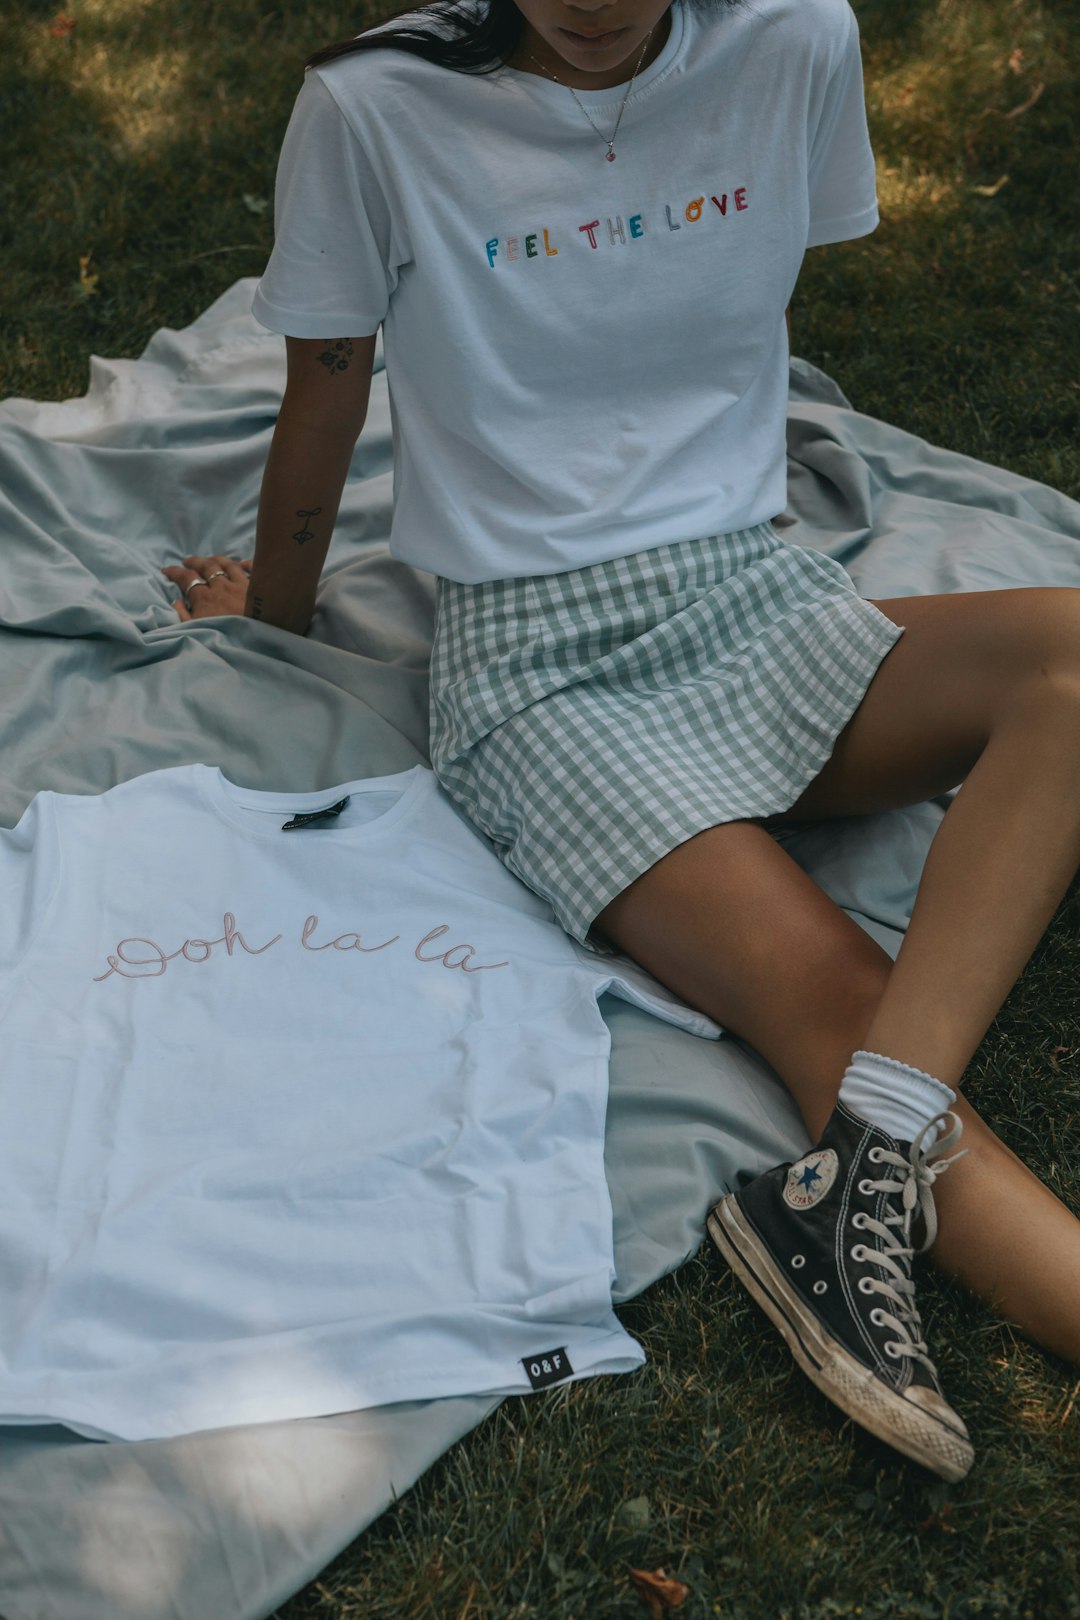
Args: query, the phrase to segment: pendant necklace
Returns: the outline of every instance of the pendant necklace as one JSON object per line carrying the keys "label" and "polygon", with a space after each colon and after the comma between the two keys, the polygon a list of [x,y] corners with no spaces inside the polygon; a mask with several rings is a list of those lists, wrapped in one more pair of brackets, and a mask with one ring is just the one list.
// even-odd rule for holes
{"label": "pendant necklace", "polygon": [[[626,103],[639,69],[647,47],[649,39],[653,31],[651,28],[643,45],[641,54],[622,103],[613,133],[610,139],[602,135],[579,99],[571,86],[567,85],[581,109],[592,126],[605,142],[608,147],[608,151],[605,155],[607,161],[615,161],[616,154],[613,148],[613,144]],[[531,52],[526,51],[533,61],[559,83],[558,77],[540,63]]]}

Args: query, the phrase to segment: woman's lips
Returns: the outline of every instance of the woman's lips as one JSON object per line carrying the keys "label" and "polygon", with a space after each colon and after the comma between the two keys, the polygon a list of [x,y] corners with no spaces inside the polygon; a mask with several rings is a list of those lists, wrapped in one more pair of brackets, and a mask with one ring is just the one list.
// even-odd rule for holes
{"label": "woman's lips", "polygon": [[578,34],[570,30],[564,29],[561,30],[575,45],[589,49],[603,49],[615,42],[626,30],[620,29],[607,32],[601,35],[590,37]]}

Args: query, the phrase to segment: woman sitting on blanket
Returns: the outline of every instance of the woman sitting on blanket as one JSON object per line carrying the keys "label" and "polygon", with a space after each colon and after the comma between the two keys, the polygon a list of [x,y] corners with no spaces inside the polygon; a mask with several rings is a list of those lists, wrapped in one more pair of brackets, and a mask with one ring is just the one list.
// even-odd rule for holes
{"label": "woman sitting on blanket", "polygon": [[[274,250],[251,307],[259,323],[286,336],[288,380],[262,484],[254,559],[194,556],[164,573],[182,589],[181,620],[238,612],[305,634],[356,441],[364,422],[380,324],[395,428],[392,555],[437,577],[429,746],[438,781],[577,941],[620,951],[759,1052],[791,1088],[815,1148],[720,1201],[707,1219],[713,1239],[817,1386],[860,1424],[949,1480],[969,1470],[973,1448],[940,1385],[913,1295],[912,1258],[923,1249],[1050,1350],[1080,1362],[1080,1223],[956,1094],[974,1052],[1047,927],[1080,864],[1080,589],[1032,588],[868,601],[828,555],[784,541],[770,523],[786,506],[787,311],[806,247],[868,235],[878,220],[855,18],[846,0],[444,0],[315,53],[292,112],[278,167]],[[785,854],[774,833],[799,823],[885,811],[941,796],[962,782],[931,847],[896,963]]]}

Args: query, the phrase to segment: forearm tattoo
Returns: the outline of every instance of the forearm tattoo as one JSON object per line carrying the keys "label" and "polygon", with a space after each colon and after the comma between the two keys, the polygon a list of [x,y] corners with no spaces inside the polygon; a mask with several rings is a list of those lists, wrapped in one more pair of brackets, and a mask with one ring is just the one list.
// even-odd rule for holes
{"label": "forearm tattoo", "polygon": [[322,340],[331,346],[317,357],[320,363],[325,366],[330,374],[346,370],[353,356],[353,345],[348,338],[334,340]]}
{"label": "forearm tattoo", "polygon": [[[292,537],[299,545],[303,545],[314,536],[314,532],[305,526],[301,530],[294,533]],[[297,509],[296,515],[306,520],[320,514],[322,509],[318,507],[313,509]]]}
{"label": "forearm tattoo", "polygon": [[256,619],[261,619],[263,610],[263,599],[255,595],[253,603],[252,617]]}

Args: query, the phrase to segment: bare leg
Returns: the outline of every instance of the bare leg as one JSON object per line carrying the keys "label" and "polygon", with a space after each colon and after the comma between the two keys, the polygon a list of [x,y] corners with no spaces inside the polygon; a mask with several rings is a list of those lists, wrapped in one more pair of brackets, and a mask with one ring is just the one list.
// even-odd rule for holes
{"label": "bare leg", "polygon": [[866,1039],[866,1047],[924,1069],[955,1088],[1000,1007],[1025,966],[1080,867],[1080,686],[1075,692],[1068,685],[1037,688],[1002,719],[950,807],[930,847],[908,929]]}
{"label": "bare leg", "polygon": [[[822,1133],[853,1050],[864,1047],[921,1067],[954,1087],[1049,923],[1080,865],[1080,591],[1064,587],[880,600],[874,605],[906,630],[884,661],[822,770],[792,807],[768,825],[866,813],[928,800],[962,782],[929,850],[908,930],[894,964],[754,822],[716,826],[672,851],[605,908],[597,923],[619,946],[682,997],[743,1038],[771,1062],[799,1104],[813,1141]],[[960,1100],[969,1151],[935,1185],[940,1228],[932,1256],[1044,1346],[1080,1363],[1080,1224]]]}
{"label": "bare leg", "polygon": [[[924,1069],[956,1088],[962,1081],[967,1065],[1052,918],[1080,865],[1080,701],[1067,689],[1042,688],[999,724],[947,813],[930,848],[910,923],[876,1012],[860,1045]],[[1080,1229],[1070,1213],[961,1102],[968,1153],[936,1184],[935,1197],[941,1221],[935,1259],[1058,1353],[1080,1362]]]}
{"label": "bare leg", "polygon": [[[769,1061],[796,1099],[812,1142],[817,1140],[836,1102],[840,1081],[854,1050],[869,1045],[868,1036],[896,966],[888,955],[833,902],[759,826],[736,822],[709,829],[667,855],[606,908],[600,925],[613,942],[684,999],[707,1013]],[[1080,1221],[1026,1168],[961,1096],[958,1103],[969,1151],[934,1186],[940,1230],[930,1258],[947,1273],[957,1277],[1036,1342],[1080,1364]]]}
{"label": "bare leg", "polygon": [[[792,810],[811,817],[871,809],[933,796],[946,782],[963,782],[929,850],[908,929],[872,1016],[857,1045],[914,1064],[958,1088],[973,1054],[1049,923],[1080,866],[1080,591],[1034,589],[944,598],[897,599],[875,604],[907,631],[883,664],[829,763]],[[1050,1349],[1080,1362],[1080,1227],[1065,1208],[995,1137],[961,1098],[967,1153],[934,1186],[941,1223],[933,1257]],[[830,1110],[818,1101],[814,1119],[821,1126]]]}

